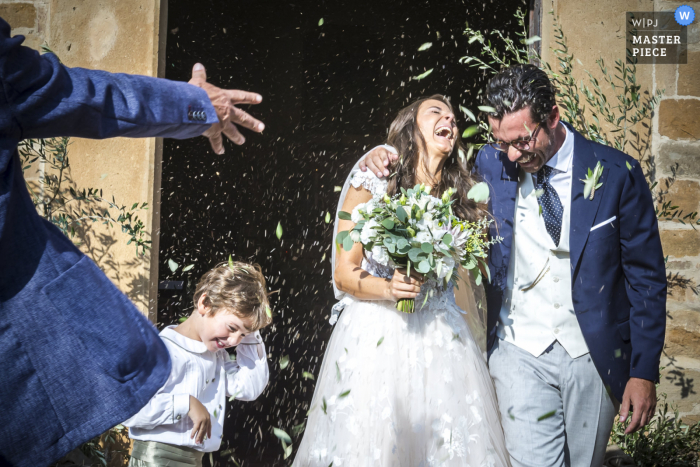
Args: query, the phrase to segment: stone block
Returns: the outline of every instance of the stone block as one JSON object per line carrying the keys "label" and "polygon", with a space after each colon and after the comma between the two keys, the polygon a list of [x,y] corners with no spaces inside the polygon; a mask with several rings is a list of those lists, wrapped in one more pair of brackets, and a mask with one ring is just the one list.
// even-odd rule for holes
{"label": "stone block", "polygon": [[655,69],[656,89],[663,90],[664,92],[664,96],[675,96],[677,93],[677,74],[679,65],[675,64],[656,64]]}
{"label": "stone block", "polygon": [[700,389],[698,385],[700,382],[700,372],[696,369],[677,366],[668,366],[661,372],[660,386],[657,392],[667,394],[667,403],[677,405],[681,417],[687,420],[687,415],[697,417],[700,404],[698,393]]}
{"label": "stone block", "polygon": [[689,331],[681,327],[671,327],[667,329],[665,350],[667,355],[671,355],[675,357],[685,356],[696,359],[700,359],[700,332],[695,332]]}
{"label": "stone block", "polygon": [[700,231],[692,230],[661,230],[660,234],[661,238],[664,255],[678,258],[688,256],[696,256],[700,254]]}
{"label": "stone block", "polygon": [[692,180],[676,180],[670,183],[668,179],[661,179],[656,187],[667,194],[664,195],[664,202],[672,201],[672,206],[677,206],[686,214],[691,212],[700,210],[700,183]]}
{"label": "stone block", "polygon": [[663,141],[659,146],[657,164],[658,168],[664,172],[670,173],[670,167],[676,167],[676,175],[683,177],[700,177],[700,143],[692,142]]}
{"label": "stone block", "polygon": [[663,99],[659,106],[659,134],[674,140],[691,140],[696,141],[700,139],[700,100],[692,99]]}
{"label": "stone block", "polygon": [[29,3],[5,3],[0,5],[0,15],[13,29],[23,27],[31,28],[35,27],[36,16],[36,9],[34,5]]}
{"label": "stone block", "polygon": [[688,51],[688,57],[687,64],[676,65],[678,68],[677,95],[681,96],[700,96],[700,52],[694,52]]}

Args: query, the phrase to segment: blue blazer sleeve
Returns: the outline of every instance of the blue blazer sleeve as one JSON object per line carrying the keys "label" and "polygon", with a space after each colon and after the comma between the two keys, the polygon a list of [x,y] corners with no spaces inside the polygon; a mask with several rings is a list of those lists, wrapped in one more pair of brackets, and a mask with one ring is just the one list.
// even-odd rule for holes
{"label": "blue blazer sleeve", "polygon": [[[0,18],[0,134],[13,140],[59,136],[73,136],[89,138],[130,137],[162,137],[187,138],[199,135],[218,120],[205,91],[190,84],[143,76],[109,73],[102,71],[65,67],[54,54],[42,55],[30,48],[22,46],[23,36],[10,37],[10,25]],[[206,120],[192,120],[193,110],[206,113]]]}
{"label": "blue blazer sleeve", "polygon": [[632,347],[630,367],[630,376],[654,381],[658,380],[660,355],[663,349],[666,323],[666,307],[667,285],[663,256],[656,215],[654,211],[652,197],[639,163],[635,161],[628,173],[620,200],[620,225],[621,261],[626,281],[628,299],[630,303],[630,332]]}

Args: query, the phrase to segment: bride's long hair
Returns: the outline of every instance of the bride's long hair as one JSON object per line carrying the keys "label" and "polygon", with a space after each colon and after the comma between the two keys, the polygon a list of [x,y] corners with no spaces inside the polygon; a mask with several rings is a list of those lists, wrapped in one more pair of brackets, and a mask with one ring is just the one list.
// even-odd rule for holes
{"label": "bride's long hair", "polygon": [[[400,188],[409,189],[416,185],[416,177],[421,151],[427,155],[427,147],[425,139],[421,133],[417,123],[417,116],[418,110],[422,103],[428,100],[437,100],[445,103],[453,114],[453,109],[449,99],[445,96],[437,94],[429,97],[421,97],[398,112],[397,116],[391,124],[386,144],[393,146],[398,152],[399,160],[393,163],[390,168],[392,172],[387,188],[387,193],[391,196],[400,193]],[[427,157],[423,158],[423,170],[431,179],[431,193],[437,197],[441,197],[444,191],[452,186],[456,191],[456,201],[453,205],[453,212],[461,219],[474,222],[487,216],[486,206],[478,204],[467,197],[468,191],[478,182],[472,174],[473,161],[465,161],[467,152],[461,140],[461,135],[457,132],[452,152],[448,155],[441,172],[441,177],[439,181],[429,172]],[[463,157],[458,153],[461,149]]]}

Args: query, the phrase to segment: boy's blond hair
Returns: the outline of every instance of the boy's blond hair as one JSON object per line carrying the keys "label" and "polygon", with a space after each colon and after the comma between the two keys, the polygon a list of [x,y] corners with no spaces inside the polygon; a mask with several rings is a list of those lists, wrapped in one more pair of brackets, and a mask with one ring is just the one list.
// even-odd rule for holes
{"label": "boy's blond hair", "polygon": [[221,263],[203,275],[198,284],[194,296],[194,304],[196,309],[200,297],[205,293],[204,305],[211,307],[210,314],[216,314],[221,308],[239,317],[250,321],[250,331],[256,331],[268,325],[272,321],[265,278],[259,265],[235,262]]}

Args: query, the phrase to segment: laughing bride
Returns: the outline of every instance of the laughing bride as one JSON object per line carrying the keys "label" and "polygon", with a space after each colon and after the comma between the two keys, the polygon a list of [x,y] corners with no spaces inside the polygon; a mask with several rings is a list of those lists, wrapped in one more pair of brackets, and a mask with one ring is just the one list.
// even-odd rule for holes
{"label": "laughing bride", "polygon": [[[336,296],[342,299],[335,311],[344,306],[328,345],[313,398],[305,433],[293,465],[297,467],[383,466],[409,467],[448,466],[509,466],[495,393],[483,353],[469,323],[478,309],[473,288],[465,280],[467,313],[457,306],[452,286],[445,288],[433,281],[423,282],[421,277],[405,277],[406,270],[393,270],[372,260],[371,254],[363,255],[362,244],[355,244],[350,252],[334,247],[334,281]],[[456,188],[454,213],[464,220],[476,221],[487,213],[466,196],[468,191],[476,182],[458,155],[461,145],[452,108],[446,96],[436,95],[419,99],[400,111],[390,127],[387,143],[397,149],[402,158],[390,169],[396,174],[387,182],[368,172],[353,171],[341,195],[339,208],[347,212],[376,196],[393,195],[422,182],[439,196],[450,187]],[[396,310],[395,302],[402,298],[415,298],[418,305],[430,290],[434,292],[411,315]],[[353,222],[336,218],[335,233],[352,228]]]}

